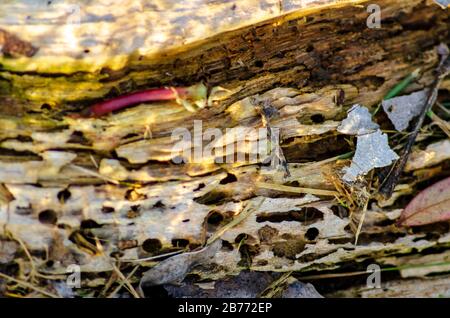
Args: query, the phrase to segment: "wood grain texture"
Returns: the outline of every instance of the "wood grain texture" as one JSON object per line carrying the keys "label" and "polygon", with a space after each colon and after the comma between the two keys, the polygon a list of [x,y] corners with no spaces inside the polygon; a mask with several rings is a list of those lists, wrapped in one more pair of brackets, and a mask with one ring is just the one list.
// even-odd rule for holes
{"label": "wood grain texture", "polygon": [[[433,47],[441,41],[448,42],[449,17],[440,7],[419,0],[405,1],[381,0],[383,29],[368,29],[366,7],[352,5],[361,1],[341,1],[338,7],[314,7],[310,10],[300,10],[295,1],[258,2],[258,9],[254,9],[256,1],[235,2],[240,21],[227,22],[223,8],[233,8],[233,2],[209,1],[210,12],[198,12],[196,0],[184,11],[168,1],[137,1],[113,11],[105,1],[88,1],[83,28],[94,44],[87,54],[80,45],[71,51],[65,45],[59,50],[56,43],[64,37],[65,28],[46,34],[59,20],[52,12],[39,9],[29,23],[24,20],[24,9],[11,0],[1,4],[13,14],[0,16],[0,28],[6,23],[11,32],[22,30],[21,36],[40,48],[38,54],[31,59],[3,60],[0,81],[0,179],[8,199],[0,203],[0,241],[10,244],[18,237],[32,253],[35,267],[44,274],[64,274],[68,265],[78,263],[85,272],[111,271],[111,257],[118,257],[125,263],[187,247],[192,251],[244,209],[247,204],[265,198],[264,204],[247,219],[223,235],[224,245],[209,265],[196,267],[192,272],[206,279],[216,279],[245,270],[308,272],[330,270],[346,265],[448,248],[449,230],[445,224],[435,228],[420,227],[411,233],[394,225],[404,206],[403,197],[416,192],[418,183],[445,176],[449,158],[447,147],[442,139],[424,150],[416,149],[408,166],[408,177],[389,202],[377,202],[369,207],[357,247],[350,227],[351,217],[329,198],[270,190],[258,187],[258,182],[335,191],[331,177],[339,173],[349,160],[321,161],[350,151],[349,143],[335,129],[355,102],[372,108],[398,82],[418,67],[423,67],[423,75],[408,90],[420,90],[432,81],[432,70],[438,60]],[[285,178],[282,171],[271,172],[261,163],[218,164],[211,158],[182,165],[173,164],[171,132],[179,126],[193,131],[194,120],[203,120],[203,128],[242,128],[250,130],[263,127],[261,117],[255,108],[254,100],[269,103],[277,114],[269,120],[272,127],[281,129],[280,143],[292,176]],[[212,97],[215,103],[192,114],[175,102],[143,104],[100,118],[76,118],[72,116],[98,100],[141,89],[169,85],[192,85],[202,80],[214,87],[221,86],[227,90]],[[206,26],[202,32],[193,26],[184,43],[177,26],[186,24],[185,15]],[[155,43],[158,28],[147,27],[147,22],[154,26],[157,21],[168,32],[163,53]],[[167,21],[138,19],[144,15],[161,17],[172,12],[177,13]],[[17,244],[17,255],[29,271],[30,264]],[[432,161],[425,159],[438,148],[442,155]],[[140,262],[143,267],[154,266],[154,261]],[[224,138],[216,145],[221,147],[227,144]],[[449,90],[448,80],[441,89]],[[335,1],[320,1],[321,6]],[[285,6],[280,14],[279,3]],[[11,261],[10,253],[3,258]]]}

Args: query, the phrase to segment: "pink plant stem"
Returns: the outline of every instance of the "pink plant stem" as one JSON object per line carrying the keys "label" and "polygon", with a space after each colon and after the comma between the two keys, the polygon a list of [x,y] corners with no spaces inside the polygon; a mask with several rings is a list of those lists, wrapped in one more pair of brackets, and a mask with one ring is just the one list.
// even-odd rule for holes
{"label": "pink plant stem", "polygon": [[186,97],[189,92],[187,88],[182,87],[180,88],[163,88],[151,89],[121,96],[102,102],[96,104],[91,107],[88,112],[88,117],[99,117],[106,114],[129,106],[134,105],[145,102],[174,100],[178,97]]}

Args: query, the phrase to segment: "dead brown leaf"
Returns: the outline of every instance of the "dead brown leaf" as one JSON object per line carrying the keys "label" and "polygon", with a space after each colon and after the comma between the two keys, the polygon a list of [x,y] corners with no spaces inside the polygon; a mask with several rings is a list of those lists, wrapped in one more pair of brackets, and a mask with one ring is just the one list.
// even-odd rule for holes
{"label": "dead brown leaf", "polygon": [[449,177],[429,187],[417,195],[407,206],[400,217],[399,224],[403,226],[416,226],[428,224],[450,220],[450,177]]}

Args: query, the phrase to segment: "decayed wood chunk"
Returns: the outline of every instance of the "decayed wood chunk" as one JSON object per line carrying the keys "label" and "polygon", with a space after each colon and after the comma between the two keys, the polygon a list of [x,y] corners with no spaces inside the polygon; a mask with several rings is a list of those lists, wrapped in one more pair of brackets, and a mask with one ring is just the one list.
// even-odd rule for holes
{"label": "decayed wood chunk", "polygon": [[[360,91],[361,96],[368,93],[374,104],[390,87],[419,66],[433,62],[430,50],[448,31],[447,13],[434,4],[427,5],[418,0],[406,2],[384,0],[379,3],[385,25],[380,29],[368,29],[366,23],[368,14],[364,6],[345,6],[346,1],[335,2],[340,8],[318,10],[320,6],[305,10],[297,10],[291,14],[246,27],[223,29],[229,32],[215,36],[210,33],[201,33],[202,41],[186,45],[181,42],[175,42],[177,46],[167,52],[147,55],[135,54],[128,55],[128,45],[124,46],[122,54],[117,55],[100,48],[96,54],[106,54],[106,57],[91,58],[83,52],[75,61],[64,59],[71,53],[63,53],[71,47],[57,44],[57,48],[47,45],[51,55],[43,63],[38,59],[39,54],[46,55],[44,46],[32,60],[14,59],[3,61],[4,71],[0,72],[0,92],[12,99],[16,112],[32,109],[39,112],[48,108],[80,109],[80,102],[132,91],[140,88],[191,83],[206,79],[210,85],[221,85],[234,91],[234,100],[278,86],[291,85],[304,88],[306,83],[318,87],[335,83],[352,83],[361,88],[370,87],[368,91]],[[106,45],[122,39],[106,21],[83,26],[89,31],[97,26],[113,38],[97,40]],[[139,43],[158,34],[154,28],[145,29],[148,37],[129,35],[127,27],[125,39]],[[66,66],[69,70],[56,68],[23,73],[29,67],[45,67],[54,63]],[[126,55],[126,60],[113,67],[104,65],[106,58],[111,55],[117,60]],[[50,34],[45,42],[67,38],[62,33],[58,38]],[[117,28],[124,17],[120,15],[112,23]],[[5,113],[11,112],[11,107],[1,107],[0,112]],[[33,24],[33,30],[24,34],[31,35],[39,29]],[[82,66],[87,63],[89,67],[84,72]],[[10,68],[8,63],[21,64]],[[159,48],[149,44],[148,49]],[[97,31],[94,36],[102,37]],[[61,62],[55,54],[61,55]],[[131,19],[126,16],[127,24]],[[267,17],[263,14],[258,19]],[[426,24],[422,21],[433,21]],[[110,7],[103,12],[109,12]]]}
{"label": "decayed wood chunk", "polygon": [[[72,49],[56,47],[68,28],[61,28],[56,36],[43,32],[51,26],[18,25],[9,28],[12,33],[24,26],[23,38],[40,47],[35,57],[0,61],[4,65],[0,75],[0,129],[0,182],[8,195],[0,203],[0,237],[3,242],[22,241],[32,254],[35,268],[48,274],[64,274],[69,264],[79,264],[85,272],[111,271],[114,256],[126,264],[183,248],[194,250],[251,204],[265,198],[261,206],[243,221],[221,235],[223,246],[211,262],[191,269],[201,277],[217,279],[247,268],[265,271],[311,271],[333,269],[343,264],[367,260],[382,261],[389,255],[397,256],[448,245],[448,228],[419,228],[411,233],[394,225],[403,207],[400,197],[417,192],[417,183],[444,174],[449,159],[446,141],[441,140],[413,153],[407,169],[411,179],[404,180],[391,200],[375,202],[367,210],[358,245],[354,245],[353,217],[333,200],[336,177],[349,160],[333,158],[352,150],[345,137],[336,130],[350,107],[358,103],[371,108],[400,80],[418,67],[423,68],[423,76],[407,89],[414,91],[423,88],[433,80],[432,70],[437,61],[434,46],[448,37],[448,14],[438,7],[418,0],[404,2],[381,0],[380,4],[386,28],[369,30],[365,24],[368,15],[364,7],[350,5],[360,1],[318,1],[313,9],[298,10],[301,2],[291,1],[246,2],[244,8],[236,5],[236,20],[227,21],[229,2],[215,2],[201,25],[213,21],[204,34],[192,27],[181,43],[175,19],[185,25],[184,16],[192,15],[200,1],[183,11],[174,4],[172,16],[161,24],[171,36],[159,43],[158,28],[143,28],[157,10],[146,1],[125,1],[121,11],[111,11],[106,2],[88,1],[83,17],[92,21],[81,25],[85,40],[94,37],[93,46],[86,52],[78,44]],[[242,128],[249,133],[265,126],[256,103],[268,103],[275,113],[270,119],[270,127],[280,129],[280,145],[287,160],[290,176],[267,168],[260,157],[254,162],[218,163],[219,155],[213,155],[178,165],[171,162],[180,154],[172,151],[177,141],[171,138],[175,128],[185,128],[194,134],[194,120],[202,121],[201,139],[206,128],[218,128],[224,135],[215,141],[214,148],[227,150],[226,128]],[[143,104],[100,118],[78,118],[73,115],[97,99],[155,86],[195,84],[202,79],[210,86],[225,88],[219,94],[211,96],[212,105],[191,113],[175,102]],[[254,144],[268,139],[250,135],[244,153],[252,154]],[[24,14],[12,1],[5,6],[18,20]],[[312,194],[285,192],[299,187],[312,189]],[[32,19],[42,22],[46,14],[40,8]],[[137,24],[127,30],[121,29],[125,18]],[[91,35],[88,30],[104,25],[104,33]],[[53,41],[39,43],[39,29]],[[51,25],[60,23],[58,17],[49,12]],[[106,8],[102,17],[89,15],[90,11],[101,12],[100,8]],[[187,143],[183,150],[195,152],[195,145]],[[154,259],[140,262],[144,266],[155,265]],[[7,20],[0,12],[0,28]],[[238,155],[234,149],[221,155]],[[447,80],[441,89],[450,89]],[[429,144],[426,134],[421,141]],[[156,7],[170,2],[157,2]]]}
{"label": "decayed wood chunk", "polygon": [[195,44],[208,38],[285,15],[301,16],[310,12],[316,12],[324,8],[334,8],[361,3],[363,0],[316,0],[312,1],[290,0],[265,0],[261,1],[251,0],[237,2],[195,0],[181,3],[175,0],[159,1],[135,0],[88,0],[81,3],[74,3],[66,1],[38,1],[26,4],[10,1],[3,2],[0,14],[0,28],[4,28],[39,47],[40,51],[32,60],[24,59],[18,60],[0,59],[3,66],[19,71],[54,73],[70,73],[83,71],[94,72],[106,67],[115,70],[121,69],[128,64],[138,64],[143,57],[150,60],[174,50],[185,51]]}

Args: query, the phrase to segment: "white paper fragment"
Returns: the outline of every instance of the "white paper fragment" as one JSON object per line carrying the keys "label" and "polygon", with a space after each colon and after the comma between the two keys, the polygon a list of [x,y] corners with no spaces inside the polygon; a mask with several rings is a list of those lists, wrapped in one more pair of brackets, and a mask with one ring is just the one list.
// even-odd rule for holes
{"label": "white paper fragment", "polygon": [[348,116],[337,129],[340,133],[351,135],[357,135],[357,144],[355,156],[353,158],[350,167],[345,167],[343,170],[344,173],[343,180],[347,182],[355,182],[359,176],[364,175],[373,169],[383,167],[390,165],[393,161],[398,159],[398,155],[390,149],[387,135],[382,133],[378,125],[372,121],[372,117],[369,111],[366,107],[356,104],[348,112]]}
{"label": "white paper fragment", "polygon": [[406,95],[389,99],[382,102],[382,106],[385,112],[397,131],[402,131],[408,128],[410,121],[415,117],[420,114],[421,110],[426,102],[428,90],[423,90],[421,91],[415,92],[409,95]]}
{"label": "white paper fragment", "polygon": [[448,8],[450,5],[450,0],[434,0],[435,2],[436,3],[444,9]]}
{"label": "white paper fragment", "polygon": [[374,168],[378,168],[387,166],[399,158],[397,154],[389,148],[387,135],[379,130],[373,133],[359,136],[358,135],[356,153],[352,160],[350,167],[345,167],[344,170],[345,174],[343,180],[349,182],[354,182],[359,175],[364,175]]}
{"label": "white paper fragment", "polygon": [[361,135],[374,132],[379,129],[379,125],[372,121],[372,117],[369,111],[366,107],[356,104],[348,111],[348,115],[346,119],[342,121],[341,125],[337,129],[337,131],[343,134],[352,135]]}

